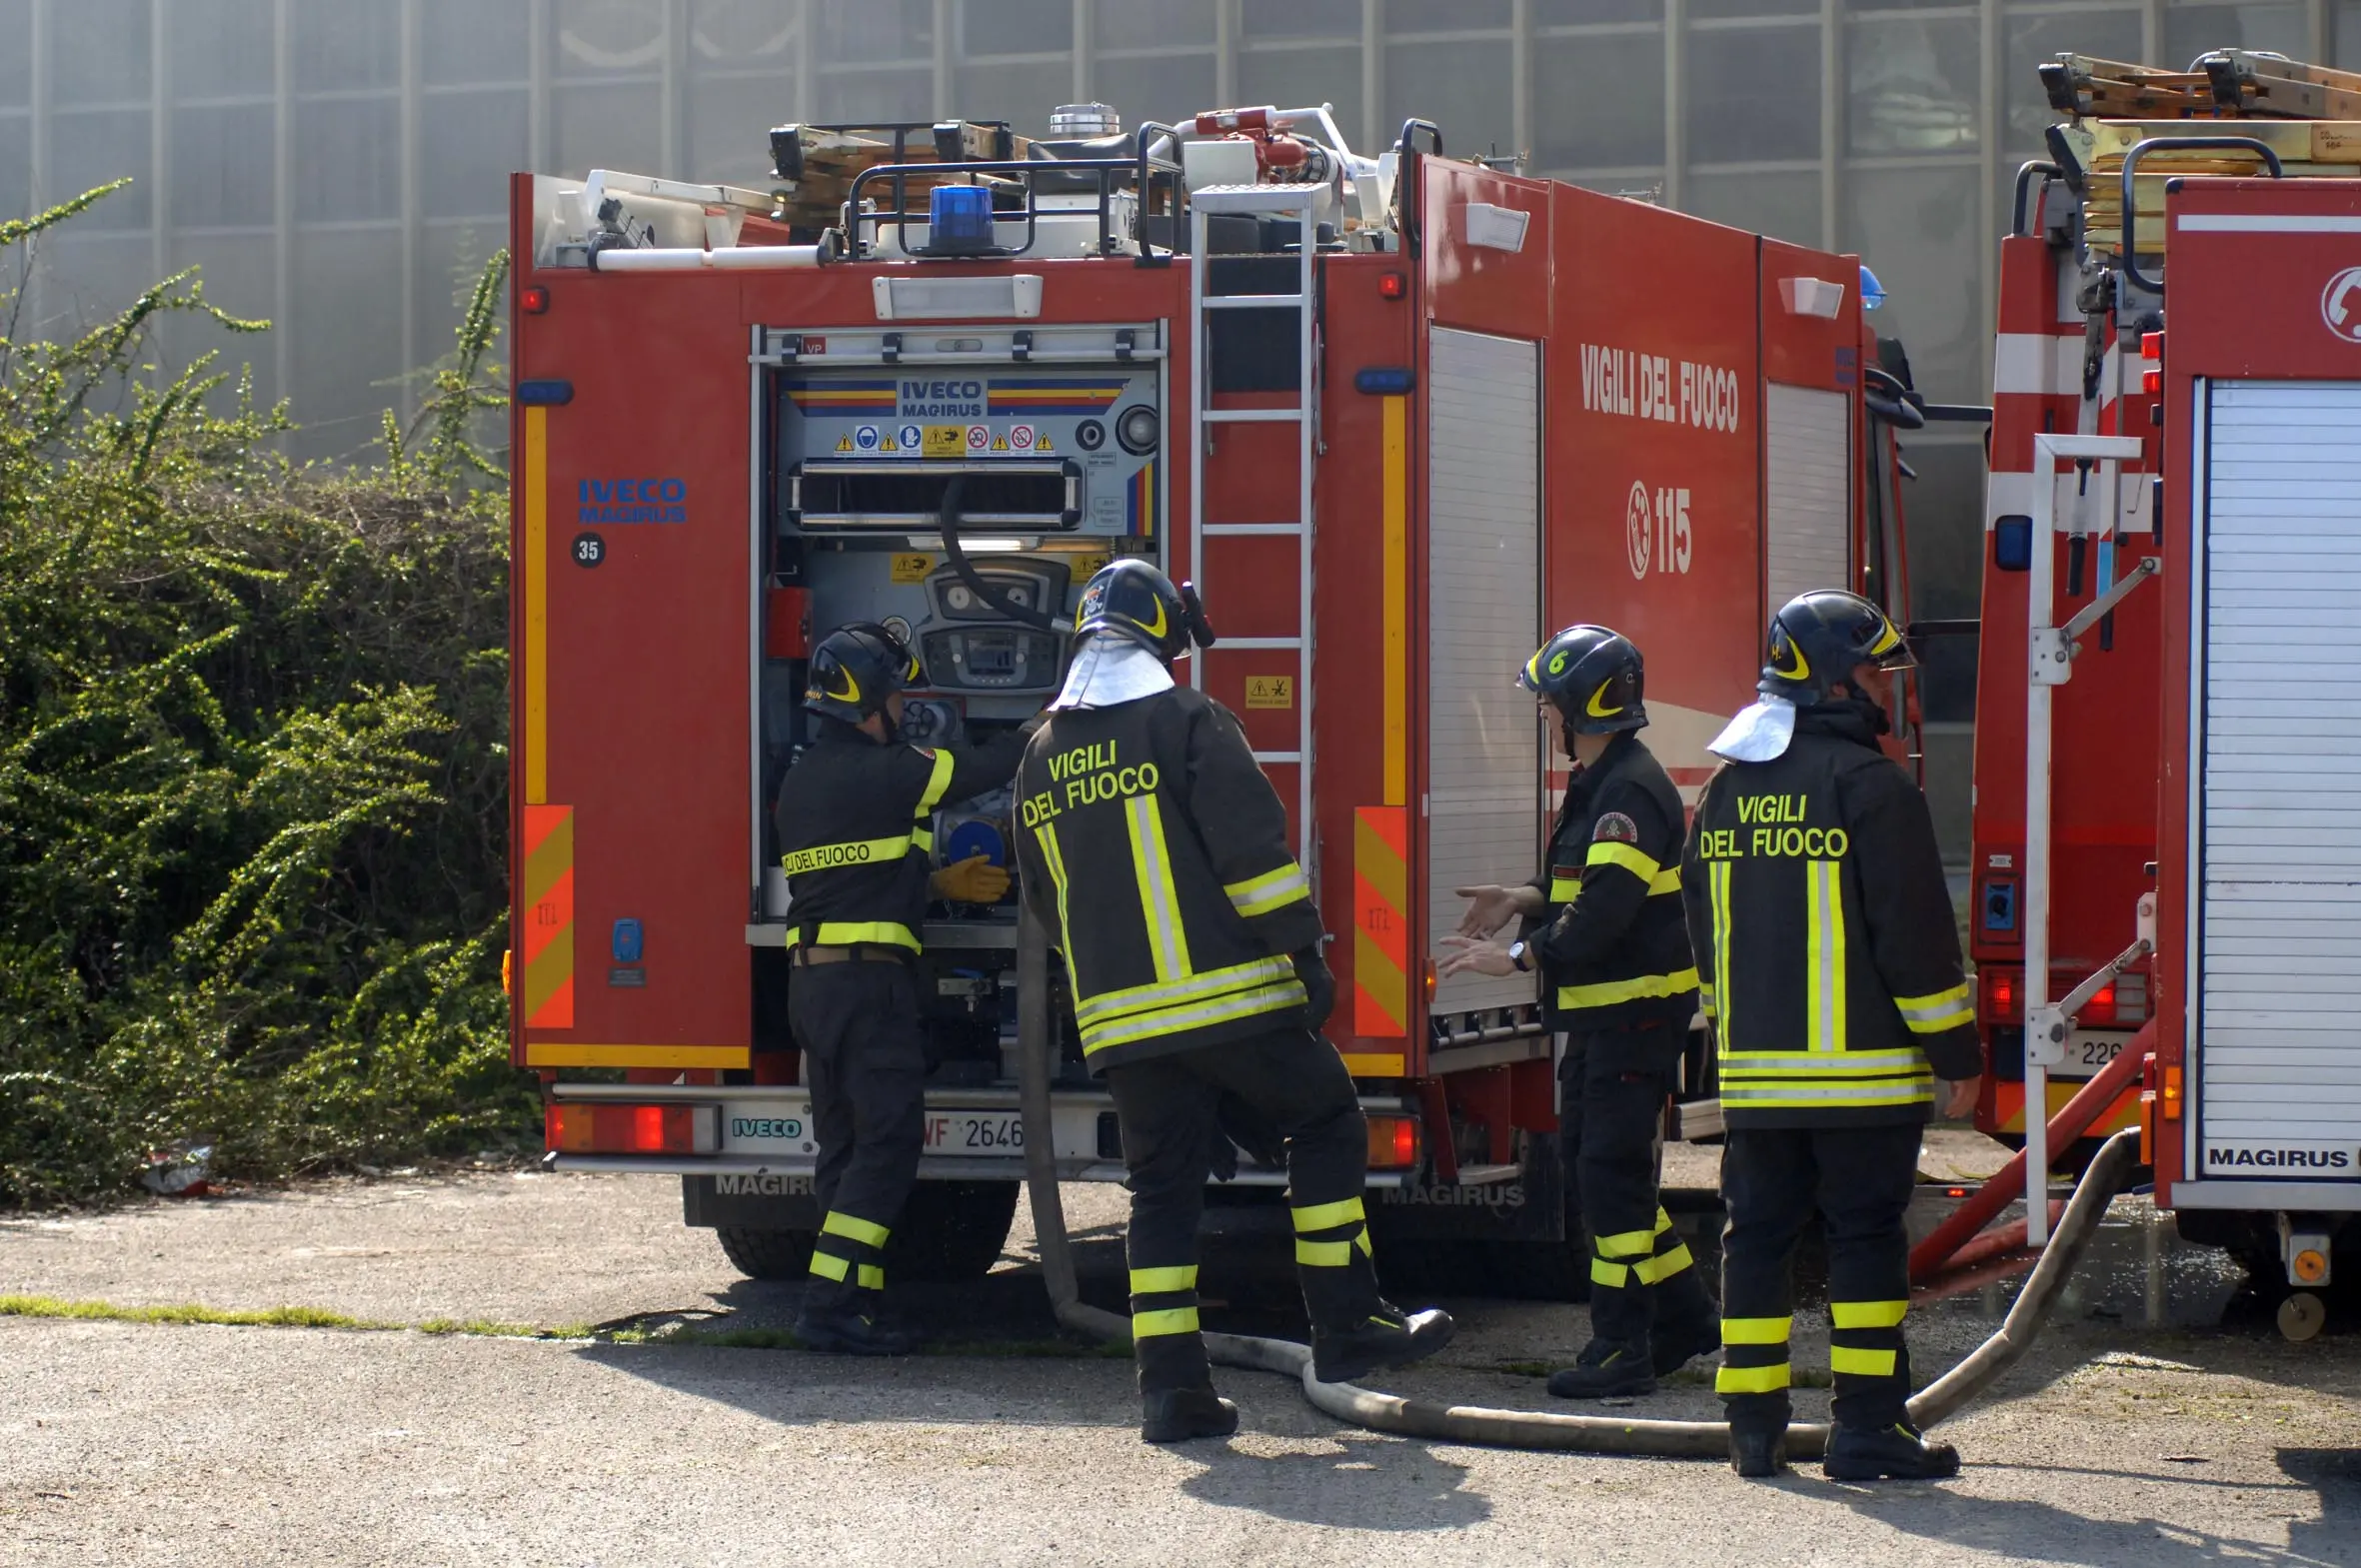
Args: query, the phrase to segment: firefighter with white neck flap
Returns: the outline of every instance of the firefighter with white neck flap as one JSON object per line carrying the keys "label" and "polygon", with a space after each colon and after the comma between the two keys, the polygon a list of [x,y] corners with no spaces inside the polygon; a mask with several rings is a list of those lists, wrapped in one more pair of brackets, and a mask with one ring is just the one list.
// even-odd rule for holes
{"label": "firefighter with white neck flap", "polygon": [[793,969],[788,1006],[819,1145],[814,1192],[824,1215],[795,1336],[810,1348],[864,1355],[907,1353],[917,1338],[884,1314],[885,1251],[917,1176],[924,1135],[925,1033],[915,968],[929,899],[991,903],[1007,892],[1009,874],[982,855],[930,872],[935,808],[1006,784],[1023,750],[1023,730],[960,752],[919,748],[898,739],[905,689],[923,680],[919,661],[892,630],[859,622],[832,632],[814,649],[803,705],[818,718],[819,735],[783,779],[775,812],[791,898],[788,941]]}
{"label": "firefighter with white neck flap", "polygon": [[[1561,1398],[1601,1398],[1652,1393],[1659,1378],[1717,1344],[1713,1309],[1687,1247],[1659,1202],[1655,1146],[1698,997],[1698,977],[1682,915],[1678,867],[1685,815],[1676,788],[1637,733],[1647,725],[1642,655],[1628,639],[1604,627],[1576,624],[1557,633],[1524,665],[1518,681],[1555,720],[1573,771],[1552,831],[1544,874],[1528,885],[1458,887],[1470,903],[1439,974],[1540,972],[1550,1025],[1569,1037],[1560,1065],[1562,1146],[1592,1241],[1589,1296],[1592,1337],[1573,1365],[1552,1375],[1548,1390]],[[1523,938],[1502,946],[1493,934],[1521,915]]]}
{"label": "firefighter with white neck flap", "polygon": [[1195,596],[1144,561],[1120,560],[1085,587],[1068,681],[1020,766],[1018,852],[1026,901],[1065,955],[1084,1052],[1116,1100],[1133,1197],[1127,1254],[1146,1441],[1170,1442],[1234,1432],[1236,1407],[1215,1395],[1198,1323],[1197,1234],[1205,1182],[1228,1150],[1223,1101],[1239,1104],[1284,1143],[1298,1272],[1311,1324],[1315,1376],[1336,1383],[1428,1356],[1449,1341],[1452,1321],[1440,1311],[1402,1312],[1379,1294],[1365,1225],[1366,1127],[1353,1084],[1336,1050],[1318,1034],[1334,998],[1308,879],[1289,849],[1286,816],[1232,713],[1172,677],[1171,664],[1213,639]]}
{"label": "firefighter with white neck flap", "polygon": [[1719,1093],[1726,1126],[1721,1392],[1730,1417],[1732,1466],[1743,1476],[1770,1477],[1783,1467],[1790,1384],[1791,1258],[1798,1235],[1817,1213],[1828,1249],[1833,1427],[1823,1461],[1831,1479],[1940,1478],[1958,1471],[1955,1449],[1925,1441],[1907,1419],[1911,1372],[1902,1325],[1908,1304],[1906,1209],[1914,1187],[1923,1126],[1933,1112],[1957,1116],[1974,1105],[1981,1052],[1930,809],[1913,780],[1882,751],[1895,672],[1913,664],[1904,637],[1868,599],[1832,589],[1797,596],[1773,617],[1757,702],[1734,719],[1709,749],[1727,762],[1701,796],[1681,868],[1684,901],[1719,1045]]}

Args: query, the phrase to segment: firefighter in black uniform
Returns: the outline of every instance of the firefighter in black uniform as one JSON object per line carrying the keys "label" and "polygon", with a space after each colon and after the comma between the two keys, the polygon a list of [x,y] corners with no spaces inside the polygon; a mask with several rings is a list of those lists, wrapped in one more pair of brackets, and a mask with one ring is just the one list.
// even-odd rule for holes
{"label": "firefighter in black uniform", "polygon": [[1006,893],[1008,874],[981,855],[930,873],[934,809],[1008,783],[1026,739],[1021,731],[961,753],[922,749],[897,740],[905,689],[922,679],[918,661],[894,633],[871,622],[833,631],[814,651],[803,705],[818,716],[819,737],[784,777],[775,814],[791,896],[789,1019],[802,1060],[819,1148],[814,1190],[824,1215],[795,1336],[811,1348],[863,1354],[900,1354],[915,1347],[915,1337],[881,1315],[885,1248],[917,1177],[924,1127],[925,1041],[915,967],[929,897],[990,903]]}
{"label": "firefighter in black uniform", "polygon": [[1218,1107],[1231,1096],[1284,1138],[1298,1273],[1310,1319],[1316,1376],[1335,1383],[1429,1355],[1450,1339],[1451,1320],[1439,1310],[1405,1314],[1380,1296],[1363,1219],[1367,1131],[1354,1086],[1337,1051],[1316,1033],[1334,999],[1307,877],[1288,849],[1286,816],[1234,717],[1216,702],[1172,680],[1171,662],[1212,639],[1196,599],[1148,563],[1126,559],[1096,574],[1079,604],[1076,653],[1066,685],[1020,766],[1018,854],[1026,899],[1065,955],[1084,1054],[1116,1100],[1133,1197],[1127,1252],[1146,1441],[1165,1442],[1233,1432],[1236,1408],[1214,1394],[1197,1322],[1197,1232],[1205,1181],[1229,1148]]}
{"label": "firefighter in black uniform", "polygon": [[[1657,1378],[1716,1345],[1714,1312],[1688,1251],[1658,1201],[1655,1137],[1697,1006],[1698,980],[1682,915],[1678,865],[1685,815],[1676,788],[1636,733],[1646,725],[1642,656],[1629,640],[1606,628],[1577,624],[1556,634],[1524,666],[1518,681],[1557,719],[1563,748],[1575,768],[1553,829],[1544,877],[1524,886],[1459,888],[1471,905],[1439,973],[1541,971],[1551,1027],[1570,1035],[1561,1066],[1564,1139],[1592,1239],[1590,1310],[1593,1337],[1574,1365],[1550,1378],[1549,1392],[1566,1398],[1596,1398],[1653,1392]],[[1523,938],[1504,946],[1488,938],[1519,913],[1526,918]]]}
{"label": "firefighter in black uniform", "polygon": [[1851,593],[1822,590],[1792,599],[1772,620],[1758,703],[1740,714],[1710,748],[1727,761],[1701,798],[1681,869],[1686,910],[1718,1037],[1720,1100],[1728,1130],[1724,1161],[1723,1363],[1716,1380],[1730,1413],[1732,1466],[1742,1475],[1769,1476],[1782,1468],[1789,1407],[1790,1258],[1799,1232],[1818,1213],[1828,1252],[1834,1423],[1824,1467],[1835,1480],[1954,1475],[1957,1452],[1925,1441],[1909,1422],[1910,1367],[1902,1326],[1908,1294],[1905,1216],[1929,1111],[1957,1116],[1973,1105],[1981,1060],[1949,897],[1927,803],[1910,777],[1882,752],[1895,671],[1912,665],[1903,637],[1874,604]]}

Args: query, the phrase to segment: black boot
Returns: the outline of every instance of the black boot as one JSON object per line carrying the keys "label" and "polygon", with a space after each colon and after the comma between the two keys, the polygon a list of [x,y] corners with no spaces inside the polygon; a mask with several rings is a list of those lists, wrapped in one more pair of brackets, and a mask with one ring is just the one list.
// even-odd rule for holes
{"label": "black boot", "polygon": [[1838,1424],[1832,1430],[1824,1460],[1825,1473],[1831,1480],[1862,1481],[1882,1479],[1937,1479],[1955,1476],[1961,1467],[1957,1450],[1948,1444],[1927,1442],[1919,1432],[1905,1421],[1880,1428],[1861,1428]]}
{"label": "black boot", "polygon": [[1747,1478],[1767,1478],[1775,1476],[1787,1468],[1784,1426],[1775,1428],[1731,1425],[1729,1441],[1730,1466],[1737,1475]]}
{"label": "black boot", "polygon": [[795,1338],[808,1350],[866,1356],[906,1355],[918,1350],[921,1340],[917,1333],[885,1316],[878,1301],[838,1297],[817,1302],[808,1301],[792,1327]]}
{"label": "black boot", "polygon": [[1209,1387],[1170,1389],[1144,1393],[1143,1441],[1160,1444],[1230,1435],[1237,1429],[1236,1405],[1216,1395]]}
{"label": "black boot", "polygon": [[1555,1372],[1548,1381],[1548,1393],[1561,1398],[1586,1399],[1644,1395],[1656,1391],[1656,1373],[1647,1347],[1627,1342],[1594,1338],[1582,1351],[1573,1367]]}
{"label": "black boot", "polygon": [[1718,1319],[1707,1318],[1699,1321],[1659,1321],[1650,1332],[1650,1353],[1652,1369],[1659,1378],[1678,1370],[1694,1357],[1715,1352],[1721,1346]]}
{"label": "black boot", "polygon": [[1382,1301],[1376,1310],[1350,1326],[1334,1329],[1314,1327],[1312,1346],[1315,1379],[1327,1383],[1347,1383],[1378,1369],[1406,1366],[1439,1351],[1450,1341],[1455,1327],[1450,1315],[1435,1307],[1411,1314]]}

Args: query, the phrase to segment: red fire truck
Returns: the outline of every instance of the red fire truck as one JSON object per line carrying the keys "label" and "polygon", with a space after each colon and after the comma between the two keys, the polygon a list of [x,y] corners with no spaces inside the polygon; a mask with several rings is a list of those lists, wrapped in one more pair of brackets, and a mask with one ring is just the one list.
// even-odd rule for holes
{"label": "red fire truck", "polygon": [[[2004,242],[1977,734],[1974,940],[1994,1082],[1980,1114],[1986,1128],[2022,1133],[2028,1080],[2090,1078],[2125,1049],[2148,1059],[2092,1129],[2144,1126],[2157,1196],[2189,1238],[2233,1249],[2259,1274],[2300,1287],[2280,1320],[2298,1338],[2317,1330],[2336,1231],[2361,1203],[2361,1034],[2352,996],[2361,946],[2361,836],[2350,764],[2361,744],[2348,709],[2361,637],[2361,77],[2225,50],[2178,74],[2066,56],[2043,73],[2068,121],[2051,133],[2052,159],[2021,174],[2016,229]],[[2077,1084],[2051,1082],[2042,1097],[2055,1112]]]}
{"label": "red fire truck", "polygon": [[[1563,767],[1513,674],[1551,628],[1581,619],[1615,624],[1648,652],[1652,747],[1693,796],[1714,731],[1751,698],[1766,608],[1810,587],[1848,583],[1903,604],[1897,460],[1879,411],[1909,421],[1862,322],[1859,262],[1443,154],[1436,129],[1415,120],[1382,158],[1354,155],[1323,109],[1269,109],[1026,144],[999,126],[782,127],[771,136],[782,188],[768,193],[618,174],[515,178],[515,1062],[542,1075],[554,1167],[680,1173],[687,1212],[750,1274],[799,1273],[811,1242],[813,1135],[784,1011],[786,899],[769,817],[778,782],[805,733],[798,698],[814,636],[853,618],[905,628],[930,675],[906,722],[913,739],[950,741],[1021,724],[1061,685],[1065,617],[1087,576],[1113,555],[1144,556],[1200,585],[1221,638],[1186,675],[1235,711],[1289,809],[1328,929],[1342,998],[1329,1027],[1369,1113],[1373,1221],[1385,1242],[1513,1242],[1521,1277],[1579,1287],[1555,1145],[1556,1077],[1530,979],[1434,978],[1437,940],[1460,916],[1454,886],[1530,877]],[[954,1277],[987,1269],[1004,1244],[1022,1172],[1015,906],[938,908],[924,933],[935,1060],[921,1192],[896,1238],[905,1270]],[[1122,1177],[1113,1109],[1089,1077],[1054,979],[1056,1163],[1067,1180]],[[1008,856],[1006,793],[946,805],[934,828],[939,854]],[[1718,1130],[1700,1034],[1675,1131]],[[1248,1160],[1222,1192],[1240,1207],[1284,1181]],[[964,511],[938,515],[956,477]]]}

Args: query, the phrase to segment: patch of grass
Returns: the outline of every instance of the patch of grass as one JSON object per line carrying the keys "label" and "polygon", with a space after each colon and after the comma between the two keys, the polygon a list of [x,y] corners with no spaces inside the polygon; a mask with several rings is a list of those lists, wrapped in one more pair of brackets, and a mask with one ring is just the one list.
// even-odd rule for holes
{"label": "patch of grass", "polygon": [[0,1294],[0,1317],[144,1323],[316,1328],[360,1332],[412,1331],[434,1335],[567,1339],[591,1337],[592,1330],[582,1325],[547,1328],[477,1319],[438,1318],[416,1323],[366,1318],[316,1307],[291,1305],[252,1310],[216,1308],[197,1303],[126,1305],[100,1300],[74,1300],[42,1295]]}

